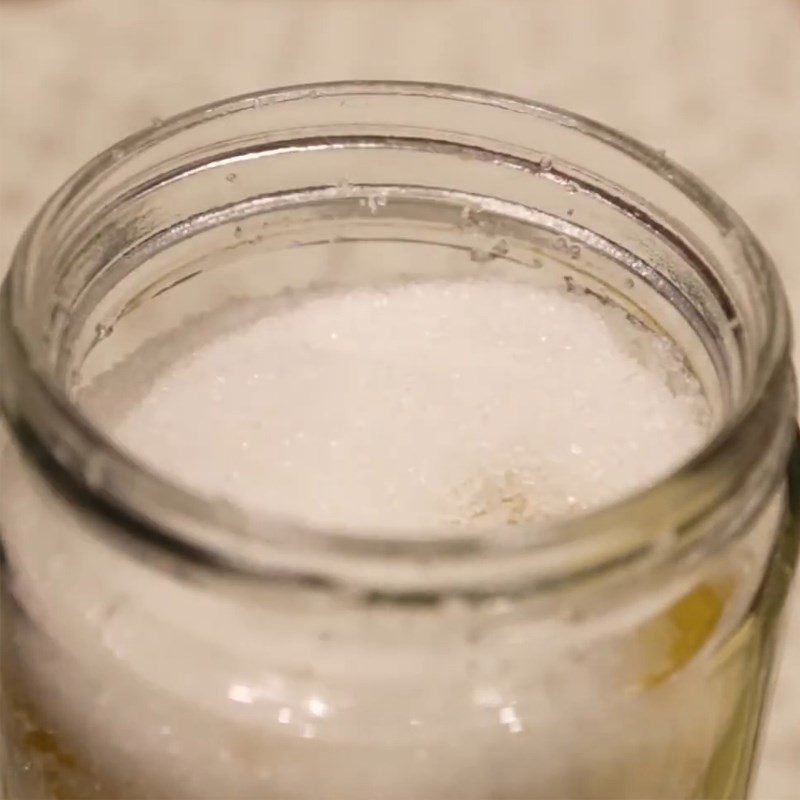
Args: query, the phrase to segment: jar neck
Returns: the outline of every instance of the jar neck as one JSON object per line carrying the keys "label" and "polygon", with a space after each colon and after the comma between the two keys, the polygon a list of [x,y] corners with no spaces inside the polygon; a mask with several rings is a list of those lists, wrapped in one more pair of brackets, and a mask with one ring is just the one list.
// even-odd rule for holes
{"label": "jar neck", "polygon": [[[21,242],[3,290],[0,335],[3,411],[23,451],[70,502],[111,523],[107,530],[135,553],[216,575],[350,589],[376,597],[427,600],[453,595],[480,597],[541,591],[646,562],[654,568],[717,546],[780,479],[791,447],[795,408],[786,304],[770,260],[735,214],[698,182],[659,154],[597,124],[539,104],[467,89],[419,84],[354,83],[299,87],[243,97],[193,111],[133,136],[96,158],[55,194]],[[359,194],[375,190],[375,176],[403,196],[437,209],[436,226],[463,234],[456,210],[469,198],[485,230],[521,237],[560,263],[578,247],[577,275],[624,298],[625,281],[640,281],[652,303],[648,310],[684,350],[693,352],[693,365],[719,406],[719,429],[701,453],[661,482],[603,509],[550,524],[429,536],[424,532],[379,532],[368,538],[247,512],[172,485],[123,453],[79,408],[72,393],[74,378],[101,347],[109,329],[164,287],[178,285],[184,273],[162,274],[164,254],[185,246],[184,260],[218,243],[216,237],[266,213],[296,214],[298,207],[335,200],[342,216],[329,222],[333,230],[360,215],[377,225]],[[393,225],[416,207],[397,203]],[[305,229],[325,225],[323,215],[308,215]]]}

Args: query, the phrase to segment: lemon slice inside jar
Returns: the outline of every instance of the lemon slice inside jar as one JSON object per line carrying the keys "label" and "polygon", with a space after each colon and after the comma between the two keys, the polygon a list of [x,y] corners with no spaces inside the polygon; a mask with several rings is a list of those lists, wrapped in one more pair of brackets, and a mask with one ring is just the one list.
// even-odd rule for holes
{"label": "lemon slice inside jar", "polygon": [[646,688],[657,686],[679,671],[695,657],[709,640],[717,628],[730,595],[732,587],[729,582],[713,584],[705,582],[698,585],[671,605],[668,609],[640,629],[639,640],[647,656],[648,668],[640,682]]}

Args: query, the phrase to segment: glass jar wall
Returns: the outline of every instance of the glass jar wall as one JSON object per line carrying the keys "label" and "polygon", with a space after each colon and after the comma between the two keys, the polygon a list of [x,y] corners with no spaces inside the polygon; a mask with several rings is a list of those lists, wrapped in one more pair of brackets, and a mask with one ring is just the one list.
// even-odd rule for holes
{"label": "glass jar wall", "polygon": [[[2,653],[4,772],[9,797],[269,797],[382,799],[741,797],[747,789],[787,583],[795,562],[798,534],[795,405],[785,301],[771,266],[751,234],[725,205],[670,161],[615,132],[558,110],[486,92],[420,84],[352,83],[301,87],[236,98],[157,124],[97,157],[51,199],[22,240],[3,290],[0,335],[1,396],[10,441],[3,456],[0,513],[4,550]],[[81,398],[147,343],[172,338],[231,306],[325,286],[370,286],[398,278],[497,276],[567,290],[624,309],[632,322],[669,335],[699,379],[715,415],[714,436],[702,452],[668,478],[606,508],[553,523],[429,538],[376,531],[370,538],[255,514],[173,484],[118,448]]]}

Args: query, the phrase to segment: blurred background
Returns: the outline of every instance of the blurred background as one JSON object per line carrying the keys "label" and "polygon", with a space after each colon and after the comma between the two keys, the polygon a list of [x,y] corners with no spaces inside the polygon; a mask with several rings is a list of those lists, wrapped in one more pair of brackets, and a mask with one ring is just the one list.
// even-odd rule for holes
{"label": "blurred background", "polygon": [[[623,130],[667,153],[699,175],[742,214],[771,252],[783,274],[798,321],[800,311],[800,0],[0,0],[0,277],[23,226],[50,192],[83,162],[124,135],[181,110],[225,96],[290,83],[351,78],[402,78],[462,83],[524,95],[588,115]],[[800,790],[800,593],[795,593],[783,663],[754,800],[797,800]]]}

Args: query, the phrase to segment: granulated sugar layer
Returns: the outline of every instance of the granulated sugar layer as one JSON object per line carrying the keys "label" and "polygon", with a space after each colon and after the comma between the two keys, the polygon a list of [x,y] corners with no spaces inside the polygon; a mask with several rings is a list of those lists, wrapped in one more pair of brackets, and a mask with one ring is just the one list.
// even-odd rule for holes
{"label": "granulated sugar layer", "polygon": [[141,371],[148,390],[113,423],[115,438],[147,463],[193,489],[225,498],[257,512],[287,515],[312,523],[360,530],[503,524],[550,518],[603,504],[667,473],[701,444],[708,430],[708,409],[697,382],[668,340],[626,320],[623,312],[566,292],[502,280],[426,282],[303,295],[274,302],[262,315],[201,343],[152,376],[135,355],[127,368]]}

